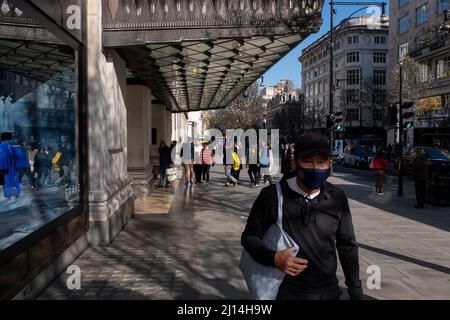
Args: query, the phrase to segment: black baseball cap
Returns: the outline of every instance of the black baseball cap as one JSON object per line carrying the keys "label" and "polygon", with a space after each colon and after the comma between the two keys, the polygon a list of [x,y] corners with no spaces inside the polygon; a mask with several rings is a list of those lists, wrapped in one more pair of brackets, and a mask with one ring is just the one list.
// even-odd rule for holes
{"label": "black baseball cap", "polygon": [[329,157],[331,156],[330,145],[327,139],[323,136],[319,134],[315,133],[305,133],[298,138],[295,144],[295,150],[294,152],[296,156],[302,158],[311,154],[316,153],[321,153]]}

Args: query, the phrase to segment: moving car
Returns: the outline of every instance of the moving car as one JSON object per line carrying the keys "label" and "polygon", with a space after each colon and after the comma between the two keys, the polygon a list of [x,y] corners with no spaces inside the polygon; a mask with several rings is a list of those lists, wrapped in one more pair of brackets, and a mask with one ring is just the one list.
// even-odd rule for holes
{"label": "moving car", "polygon": [[350,166],[361,169],[368,168],[370,163],[374,156],[373,152],[368,147],[362,146],[355,146],[353,147],[347,146],[344,152],[343,166]]}

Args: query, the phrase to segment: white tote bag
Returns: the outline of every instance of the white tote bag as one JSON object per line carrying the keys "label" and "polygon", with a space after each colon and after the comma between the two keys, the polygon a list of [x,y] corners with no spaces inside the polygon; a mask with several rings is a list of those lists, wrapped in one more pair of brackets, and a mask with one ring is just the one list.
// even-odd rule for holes
{"label": "white tote bag", "polygon": [[[249,253],[243,247],[239,267],[243,274],[252,299],[259,300],[275,300],[280,286],[285,276],[284,272],[274,267],[262,265],[253,260]],[[278,199],[278,215],[276,224],[271,225],[271,226],[265,234],[262,241],[265,247],[274,251],[280,251],[292,247],[296,249],[292,256],[296,256],[299,250],[299,247],[283,229],[282,225],[283,207],[283,197],[280,184],[276,183]]]}
{"label": "white tote bag", "polygon": [[167,170],[166,168],[166,173],[167,179],[170,183],[171,182],[175,180],[176,180],[177,176],[177,172],[176,168],[168,168]]}

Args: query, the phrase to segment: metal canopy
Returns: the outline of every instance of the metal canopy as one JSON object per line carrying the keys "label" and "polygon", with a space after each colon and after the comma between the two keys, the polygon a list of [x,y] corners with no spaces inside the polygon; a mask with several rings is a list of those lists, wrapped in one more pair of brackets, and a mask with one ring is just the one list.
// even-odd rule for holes
{"label": "metal canopy", "polygon": [[0,38],[0,69],[5,69],[29,79],[34,80],[38,83],[47,83],[48,85],[65,88],[73,88],[75,81],[74,73],[75,69],[74,49],[63,45],[38,43],[33,41],[12,40]]}
{"label": "metal canopy", "polygon": [[241,93],[287,53],[313,32],[317,32],[322,24],[321,11],[324,0],[150,0],[146,1],[134,0],[103,0],[103,46],[116,49],[124,59],[133,76],[127,82],[149,85],[157,98],[166,104],[167,108],[173,112],[183,112],[226,107]]}
{"label": "metal canopy", "polygon": [[169,44],[149,44],[145,46],[139,46],[120,48],[116,49],[127,63],[133,74],[131,83],[141,83],[149,86],[156,97],[165,103],[172,112],[183,112],[227,107],[233,100],[303,39],[298,33],[293,35],[270,37],[254,37],[250,39],[227,39],[211,41],[191,41]]}

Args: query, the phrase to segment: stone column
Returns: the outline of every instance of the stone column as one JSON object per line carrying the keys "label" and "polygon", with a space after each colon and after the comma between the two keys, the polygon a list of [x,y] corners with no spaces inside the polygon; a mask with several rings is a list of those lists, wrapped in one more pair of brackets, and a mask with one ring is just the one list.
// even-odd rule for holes
{"label": "stone column", "polygon": [[89,161],[89,178],[90,182],[89,201],[90,228],[88,235],[91,244],[109,244],[133,216],[134,210],[133,192],[130,179],[127,172],[127,130],[126,107],[124,101],[124,94],[126,79],[125,64],[115,52],[109,52],[108,57],[103,54],[102,39],[102,1],[89,0],[87,7],[88,11],[87,42],[88,91]]}
{"label": "stone column", "polygon": [[151,91],[147,87],[140,85],[127,85],[127,97],[126,101],[127,109],[128,148],[128,173],[132,179],[132,183],[135,195],[139,197],[145,196],[149,194],[151,190],[151,183],[153,182],[152,167],[150,160],[151,132]]}

